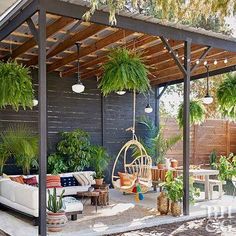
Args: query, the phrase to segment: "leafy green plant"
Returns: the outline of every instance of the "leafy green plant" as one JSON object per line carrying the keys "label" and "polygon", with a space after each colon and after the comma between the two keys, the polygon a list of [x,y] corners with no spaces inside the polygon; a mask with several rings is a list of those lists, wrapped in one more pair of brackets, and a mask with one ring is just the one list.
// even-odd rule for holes
{"label": "leafy green plant", "polygon": [[222,114],[226,117],[232,120],[236,120],[236,74],[234,73],[229,73],[231,74],[227,74],[226,78],[220,85],[217,90],[217,94],[216,92],[218,102],[219,104],[219,109]]}
{"label": "leafy green plant", "polygon": [[212,169],[215,169],[215,165],[217,161],[217,152],[215,149],[210,153],[209,157],[210,165]]}
{"label": "leafy green plant", "polygon": [[90,162],[90,166],[95,172],[94,178],[97,179],[105,178],[104,177],[104,172],[106,169],[109,163],[109,156],[105,148],[104,148],[100,146],[94,146],[92,149]]}
{"label": "leafy green plant", "polygon": [[[205,108],[203,104],[200,100],[191,100],[190,103],[190,114],[189,112],[190,118],[190,124],[192,125],[197,124],[201,124],[205,119]],[[180,128],[182,128],[184,124],[184,117],[183,113],[184,109],[184,105],[185,104],[181,103],[178,110],[177,119],[178,123]]]}
{"label": "leafy green plant", "polygon": [[1,142],[0,147],[0,177],[3,173],[3,169],[6,162],[10,156],[10,153],[9,152]]}
{"label": "leafy green plant", "polygon": [[219,174],[218,178],[222,181],[231,180],[233,176],[236,176],[236,158],[232,152],[228,157],[224,156],[221,156],[218,163],[215,163],[214,166],[219,170]]}
{"label": "leafy green plant", "polygon": [[112,92],[120,91],[125,90],[135,90],[142,93],[147,92],[150,88],[148,76],[148,70],[141,58],[140,54],[132,50],[129,50],[125,48],[116,48],[112,49],[108,56],[108,62],[104,66],[104,71],[99,87],[101,89],[104,96]]}
{"label": "leafy green plant", "polygon": [[23,174],[30,174],[30,171],[31,167],[38,167],[37,159],[38,157],[38,144],[39,140],[37,135],[33,133],[30,127],[20,124],[22,125],[9,126],[11,127],[7,128],[5,132],[1,133],[1,136],[2,142],[4,146],[5,151],[14,157],[18,166],[22,168],[23,172]]}
{"label": "leafy green plant", "polygon": [[68,166],[66,162],[63,157],[62,155],[61,157],[61,155],[57,153],[52,153],[54,154],[49,155],[48,160],[48,173],[54,174],[58,174],[67,172],[68,170]]}
{"label": "leafy green plant", "polygon": [[[165,138],[164,136],[163,127],[162,127],[158,130],[154,123],[151,119],[146,116],[145,116],[140,119],[139,123],[143,125],[147,128],[148,134],[145,138],[141,140],[141,142],[145,148],[147,152],[147,154],[153,158],[156,157],[156,162],[158,163],[162,163],[162,165],[165,161],[165,157],[168,151],[172,149],[176,143],[182,139],[182,135],[181,134],[173,136],[169,138]],[[140,155],[139,151],[135,148],[134,151],[133,156],[137,156]]]}
{"label": "leafy green plant", "polygon": [[55,213],[62,212],[63,210],[62,211],[63,207],[63,204],[62,199],[65,192],[65,191],[64,189],[58,199],[56,192],[56,187],[55,189],[54,187],[53,192],[52,194],[50,190],[48,190],[48,197],[47,208],[50,212]]}
{"label": "leafy green plant", "polygon": [[13,109],[18,110],[21,105],[25,110],[27,106],[28,107],[32,108],[33,104],[33,93],[34,93],[32,85],[32,80],[29,74],[29,69],[21,65],[17,64],[18,63],[14,61],[10,61],[5,63],[4,62],[0,62],[0,108],[3,108],[9,105],[13,107]]}

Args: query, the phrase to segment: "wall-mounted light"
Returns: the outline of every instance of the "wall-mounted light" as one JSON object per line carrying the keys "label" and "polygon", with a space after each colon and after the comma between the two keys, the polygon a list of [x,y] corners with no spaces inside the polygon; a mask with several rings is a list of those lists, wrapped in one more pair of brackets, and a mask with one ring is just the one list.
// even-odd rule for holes
{"label": "wall-mounted light", "polygon": [[38,104],[38,100],[37,99],[33,99],[32,102],[33,102],[33,106],[37,106]]}
{"label": "wall-mounted light", "polygon": [[79,60],[79,54],[80,44],[78,43],[76,43],[77,49],[78,58],[77,61],[78,72],[77,77],[77,83],[72,86],[72,91],[76,93],[80,93],[84,92],[85,88],[85,87],[82,83],[80,77],[80,73],[79,69],[80,65]]}
{"label": "wall-mounted light", "polygon": [[117,91],[116,93],[119,95],[123,95],[127,92],[125,91]]}
{"label": "wall-mounted light", "polygon": [[146,114],[147,113],[151,113],[153,110],[153,109],[150,104],[150,93],[148,93],[148,102],[144,110]]}
{"label": "wall-mounted light", "polygon": [[207,105],[211,104],[213,102],[213,98],[214,97],[210,96],[209,89],[209,66],[206,66],[207,72],[207,87],[206,94],[202,99],[203,103]]}

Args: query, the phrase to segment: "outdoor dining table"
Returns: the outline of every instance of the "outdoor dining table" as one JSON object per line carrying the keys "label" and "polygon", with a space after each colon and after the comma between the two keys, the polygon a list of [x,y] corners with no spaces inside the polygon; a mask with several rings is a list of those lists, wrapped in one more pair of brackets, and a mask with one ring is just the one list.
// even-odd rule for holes
{"label": "outdoor dining table", "polygon": [[[205,200],[209,200],[210,191],[209,188],[209,184],[210,176],[212,176],[219,175],[219,171],[218,170],[206,169],[190,169],[189,171],[189,175],[192,176],[199,176],[203,177],[203,178],[205,182],[205,187],[204,185],[205,191]],[[180,173],[183,173],[183,170],[176,170]]]}

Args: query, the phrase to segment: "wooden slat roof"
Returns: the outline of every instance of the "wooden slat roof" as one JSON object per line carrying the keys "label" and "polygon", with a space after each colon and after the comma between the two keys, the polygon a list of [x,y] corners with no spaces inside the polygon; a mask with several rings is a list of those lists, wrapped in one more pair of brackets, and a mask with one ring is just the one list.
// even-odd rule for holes
{"label": "wooden slat roof", "polygon": [[[77,73],[77,65],[76,67],[77,53],[75,43],[77,42],[81,43],[80,55],[79,57],[81,64],[80,70],[82,79],[87,79],[93,77],[101,76],[102,72],[102,66],[107,60],[107,54],[110,48],[120,46],[124,46],[131,49],[134,48],[142,53],[144,62],[150,67],[150,73],[149,77],[152,85],[158,85],[181,80],[183,75],[173,59],[172,55],[166,48],[159,37],[129,30],[125,30],[98,24],[85,22],[68,17],[47,13],[47,68],[48,72],[58,72],[63,77],[68,77]],[[22,63],[28,66],[37,67],[38,57],[38,50],[36,41],[28,27],[27,23],[24,23],[15,30],[3,40],[0,43],[0,59],[5,60],[9,58],[13,58]],[[221,70],[236,65],[236,48],[234,52],[212,47],[207,54],[205,59],[210,66],[210,71]],[[192,68],[210,45],[192,43],[191,64]],[[174,40],[169,38],[168,42],[178,56],[183,64],[184,40]],[[200,35],[207,34],[227,41],[236,42],[235,39],[202,30],[198,30]],[[205,67],[202,60],[197,69],[192,72],[192,76],[199,76],[205,73]],[[133,14],[131,17],[152,22],[156,21],[156,19]],[[31,16],[37,30],[38,21],[37,13]],[[198,32],[192,28],[188,28],[188,30]],[[183,26],[174,25],[180,29]],[[216,59],[218,64],[213,64]],[[76,0],[72,2],[82,2]],[[227,59],[228,63],[223,62]],[[174,27],[172,23],[170,27]]]}

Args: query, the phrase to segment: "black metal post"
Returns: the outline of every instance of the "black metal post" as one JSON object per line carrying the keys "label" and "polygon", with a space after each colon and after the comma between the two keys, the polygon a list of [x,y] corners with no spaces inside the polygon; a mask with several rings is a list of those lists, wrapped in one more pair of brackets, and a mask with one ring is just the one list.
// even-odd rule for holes
{"label": "black metal post", "polygon": [[155,124],[158,130],[159,130],[160,124],[160,100],[159,96],[160,94],[160,90],[159,86],[156,86],[155,89]]}
{"label": "black metal post", "polygon": [[105,129],[104,125],[105,121],[105,117],[104,112],[105,114],[104,107],[105,99],[102,93],[101,94],[101,143],[103,147],[105,144]]}
{"label": "black metal post", "polygon": [[39,123],[40,145],[39,168],[39,236],[47,236],[46,221],[46,187],[47,153],[47,91],[46,68],[46,12],[42,5],[41,7],[40,5],[39,14],[39,55],[38,59],[39,63],[38,75],[39,83]]}
{"label": "black metal post", "polygon": [[185,41],[184,46],[184,54],[185,58],[184,61],[184,65],[186,72],[186,74],[184,78],[184,110],[183,119],[184,123],[183,128],[183,182],[184,186],[183,207],[183,211],[184,215],[189,215],[189,168],[190,146],[190,121],[189,117],[190,101],[190,88],[191,66],[191,40],[187,41]]}

